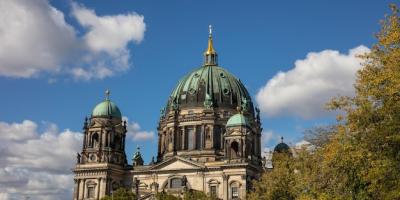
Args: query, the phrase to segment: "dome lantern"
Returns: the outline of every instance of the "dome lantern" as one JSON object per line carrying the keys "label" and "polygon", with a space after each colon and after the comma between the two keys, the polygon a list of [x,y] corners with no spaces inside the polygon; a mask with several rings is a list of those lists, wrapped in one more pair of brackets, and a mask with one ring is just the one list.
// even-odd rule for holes
{"label": "dome lantern", "polygon": [[211,65],[211,66],[215,65],[219,65],[218,64],[217,60],[218,56],[213,46],[212,33],[212,27],[213,26],[209,25],[209,31],[208,46],[207,50],[204,53],[204,65],[207,66]]}

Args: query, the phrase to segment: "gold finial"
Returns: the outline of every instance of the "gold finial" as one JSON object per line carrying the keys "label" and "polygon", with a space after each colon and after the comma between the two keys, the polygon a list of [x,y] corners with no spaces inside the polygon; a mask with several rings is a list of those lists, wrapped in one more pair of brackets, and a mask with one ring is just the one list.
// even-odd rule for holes
{"label": "gold finial", "polygon": [[208,43],[208,47],[205,53],[205,55],[216,54],[216,52],[213,46],[212,35],[212,25],[209,25],[209,36]]}
{"label": "gold finial", "polygon": [[105,92],[106,100],[109,100],[110,92],[110,91],[108,88]]}
{"label": "gold finial", "polygon": [[211,66],[218,65],[217,60],[217,54],[213,46],[212,33],[212,27],[213,26],[209,25],[209,31],[208,46],[207,50],[204,53],[204,66]]}

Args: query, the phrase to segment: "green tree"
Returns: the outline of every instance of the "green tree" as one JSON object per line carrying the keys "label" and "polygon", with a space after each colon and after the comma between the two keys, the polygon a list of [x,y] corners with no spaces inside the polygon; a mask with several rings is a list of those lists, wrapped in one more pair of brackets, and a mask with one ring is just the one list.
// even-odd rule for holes
{"label": "green tree", "polygon": [[113,192],[112,196],[106,196],[101,199],[103,200],[136,200],[136,197],[134,193],[125,188],[120,188]]}
{"label": "green tree", "polygon": [[159,200],[213,200],[217,198],[208,197],[204,192],[193,190],[188,190],[181,195],[177,195],[177,196],[170,194],[169,194],[165,192],[161,192],[156,195],[156,199]]}

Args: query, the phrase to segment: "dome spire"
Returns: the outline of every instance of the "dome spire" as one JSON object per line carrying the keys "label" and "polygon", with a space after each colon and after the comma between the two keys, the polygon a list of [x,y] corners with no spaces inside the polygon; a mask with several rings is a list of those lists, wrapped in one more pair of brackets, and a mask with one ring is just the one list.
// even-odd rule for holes
{"label": "dome spire", "polygon": [[110,92],[110,91],[108,88],[105,92],[105,100],[109,100]]}
{"label": "dome spire", "polygon": [[213,46],[212,33],[212,25],[209,25],[209,32],[208,45],[207,49],[204,53],[204,64],[205,66],[210,65],[217,65],[217,54]]}

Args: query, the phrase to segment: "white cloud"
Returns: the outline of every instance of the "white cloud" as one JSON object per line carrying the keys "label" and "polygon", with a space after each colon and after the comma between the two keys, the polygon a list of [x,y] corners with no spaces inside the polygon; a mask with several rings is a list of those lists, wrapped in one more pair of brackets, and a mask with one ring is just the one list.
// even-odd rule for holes
{"label": "white cloud", "polygon": [[0,1],[0,76],[27,78],[36,77],[43,73],[58,74],[69,74],[78,79],[102,79],[127,70],[130,65],[130,52],[127,46],[130,42],[140,43],[144,37],[145,25],[143,16],[133,13],[104,16],[98,16],[94,11],[72,2],[72,15],[84,29],[80,37],[76,28],[66,22],[63,13],[50,5],[47,0],[15,0],[13,1]]}
{"label": "white cloud", "polygon": [[25,78],[34,76],[43,71],[57,72],[60,68],[59,64],[62,63],[64,58],[69,56],[75,49],[78,45],[75,36],[75,32],[74,28],[65,22],[63,13],[50,6],[47,1],[13,0],[15,1],[0,1],[0,74],[4,76],[15,77],[21,77]]}
{"label": "white cloud", "polygon": [[88,9],[73,2],[73,14],[81,25],[88,28],[89,30],[84,37],[88,45],[92,50],[97,51],[106,51],[112,54],[117,50],[121,49],[126,48],[128,42],[132,41],[141,42],[144,36],[145,25],[143,21],[144,17],[136,14],[137,13],[130,13],[125,15],[105,16],[98,17],[94,10]]}
{"label": "white cloud", "polygon": [[76,152],[80,151],[82,143],[82,134],[68,130],[60,132],[55,124],[46,124],[44,132],[39,132],[37,123],[26,120],[21,123],[12,123],[0,122],[0,199],[24,199],[29,196],[32,199],[71,199],[73,184],[73,177],[71,169],[74,167]]}
{"label": "white cloud", "polygon": [[261,88],[256,96],[256,100],[260,107],[261,111],[269,116],[286,115],[293,115],[305,118],[311,118],[327,114],[324,108],[325,104],[333,97],[339,95],[354,95],[354,89],[353,85],[355,80],[355,74],[361,68],[360,59],[355,56],[370,51],[366,46],[359,46],[350,50],[348,54],[342,54],[334,50],[326,50],[319,52],[314,52],[308,53],[305,59],[296,61],[294,68],[286,72],[280,72],[267,82],[265,86]]}
{"label": "white cloud", "polygon": [[127,134],[127,138],[129,138],[133,140],[134,141],[138,141],[153,140],[155,137],[155,133],[152,131],[143,131],[138,123],[134,122],[129,122],[129,119],[126,117],[122,117],[124,118],[122,119],[127,121],[127,127],[128,131]]}

